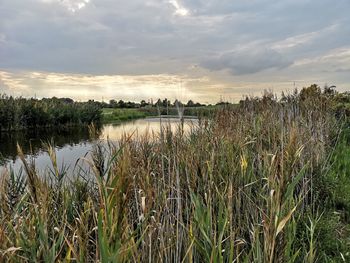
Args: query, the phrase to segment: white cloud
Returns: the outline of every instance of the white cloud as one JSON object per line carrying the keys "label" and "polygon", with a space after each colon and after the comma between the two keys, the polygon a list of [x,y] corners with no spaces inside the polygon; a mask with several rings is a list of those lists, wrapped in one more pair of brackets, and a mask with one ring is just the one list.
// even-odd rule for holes
{"label": "white cloud", "polygon": [[41,2],[49,4],[52,3],[57,3],[61,5],[66,8],[70,11],[74,13],[85,7],[90,1],[91,0],[40,0]]}
{"label": "white cloud", "polygon": [[331,50],[325,54],[318,56],[310,58],[303,58],[297,61],[292,65],[295,66],[293,67],[316,64],[315,65],[319,64],[319,67],[321,63],[325,66],[327,65],[331,67],[332,66],[336,65],[341,66],[349,66],[350,68],[350,47],[348,46],[349,47],[344,47]]}
{"label": "white cloud", "polygon": [[170,0],[169,3],[172,4],[175,9],[175,14],[182,16],[186,16],[190,14],[189,10],[180,5],[177,0]]}
{"label": "white cloud", "polygon": [[272,48],[276,50],[283,51],[284,49],[288,49],[297,47],[303,45],[312,43],[312,42],[321,37],[335,31],[338,27],[339,25],[337,24],[333,24],[335,25],[327,26],[326,28],[316,31],[306,33],[293,36],[277,42],[272,45]]}
{"label": "white cloud", "polygon": [[0,71],[0,81],[10,95],[31,97],[35,93],[38,97],[59,96],[68,96],[78,100],[86,100],[93,97],[100,100],[102,96],[107,100],[112,99],[123,99],[135,101],[143,99],[157,99],[161,95],[173,99],[178,98],[184,100],[195,97],[201,97],[190,86],[195,83],[200,86],[207,85],[211,81],[206,78],[195,78],[183,75],[171,75],[167,74],[151,75],[98,75],[76,74],[69,74],[32,71],[20,71],[13,73],[5,71]]}
{"label": "white cloud", "polygon": [[[333,54],[331,59],[324,58],[332,52],[349,46],[350,38],[349,15],[350,1],[340,0],[335,4],[332,0],[307,1],[299,0],[274,1],[268,0],[237,1],[227,0],[128,0],[1,0],[0,5],[0,69],[9,73],[24,72],[49,72],[66,75],[117,76],[155,75],[184,76],[203,79],[208,76],[210,80],[205,84],[194,81],[193,94],[202,98],[211,96],[224,90],[232,90],[239,82],[241,87],[236,90],[242,92],[245,83],[250,84],[257,88],[280,85],[285,86],[294,79],[309,81],[328,78],[330,83],[340,78],[342,83],[350,83],[350,75],[345,76],[344,70],[350,67],[347,59],[347,53]],[[35,89],[37,82],[30,81],[29,76],[20,81],[16,76],[18,90]],[[70,88],[68,81],[63,81],[61,86],[51,80],[50,85],[56,85],[57,89],[66,91]],[[138,85],[140,94],[150,87]],[[331,72],[327,63],[332,63],[332,67],[340,70]],[[74,86],[77,92],[84,92],[85,88]],[[129,94],[130,86],[122,91]]]}

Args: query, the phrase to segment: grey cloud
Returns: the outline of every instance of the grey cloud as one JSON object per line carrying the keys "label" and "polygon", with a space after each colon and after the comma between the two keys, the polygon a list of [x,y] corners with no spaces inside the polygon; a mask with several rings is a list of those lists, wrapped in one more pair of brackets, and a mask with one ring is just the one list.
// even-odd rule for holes
{"label": "grey cloud", "polygon": [[209,59],[201,63],[202,66],[211,70],[229,70],[233,74],[238,75],[251,74],[259,72],[267,69],[274,68],[284,68],[292,64],[292,61],[290,61],[277,52],[271,49],[265,49],[256,48],[252,49],[248,49],[227,53],[215,58]]}
{"label": "grey cloud", "polygon": [[70,12],[62,6],[53,1],[49,4],[38,1],[30,0],[26,2],[15,0],[0,2],[0,33],[6,37],[6,41],[0,46],[0,52],[2,56],[0,67],[7,68],[19,68],[67,72],[110,73],[118,73],[122,71],[128,61],[134,61],[138,58],[140,64],[154,55],[158,55],[157,50],[152,48],[170,41],[166,38],[171,31],[172,24],[166,18],[171,15],[172,9],[167,5],[158,7],[145,5],[143,1],[133,1],[129,3],[122,1],[108,1],[104,0],[92,1],[84,8],[74,13]]}
{"label": "grey cloud", "polygon": [[[0,0],[0,69],[21,69],[58,72],[100,74],[174,74],[187,73],[189,65],[197,64],[218,74],[225,70],[229,72],[226,81],[233,80],[233,75],[250,75],[262,72],[266,75],[269,68],[275,76],[282,72],[287,78],[291,71],[289,66],[292,62],[300,59],[317,57],[332,49],[350,45],[350,19],[348,15],[350,4],[349,0],[321,0],[317,1],[305,0],[247,0],[177,0],[180,6],[189,10],[189,16],[176,16],[174,6],[167,0],[92,0],[83,8],[73,13],[57,0],[30,0]],[[321,32],[316,38],[288,49],[273,50],[274,45],[292,37],[310,33]],[[322,30],[332,25],[339,25],[333,30]],[[199,68],[191,71],[197,72],[203,69]],[[316,67],[321,72],[325,68]],[[67,3],[72,0],[63,0]]]}

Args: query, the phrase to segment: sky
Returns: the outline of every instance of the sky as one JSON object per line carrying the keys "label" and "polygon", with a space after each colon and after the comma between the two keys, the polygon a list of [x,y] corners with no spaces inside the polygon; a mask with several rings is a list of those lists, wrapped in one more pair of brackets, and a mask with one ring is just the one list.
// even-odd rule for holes
{"label": "sky", "polygon": [[265,89],[278,93],[315,84],[321,85],[336,85],[339,91],[350,89],[350,1],[344,0],[145,0],[0,0],[0,92],[16,96],[35,97],[70,97],[77,100],[95,99],[100,100],[120,99],[136,101],[162,98],[186,100],[191,99],[204,103],[214,103],[222,99],[235,102],[247,95],[261,95]]}

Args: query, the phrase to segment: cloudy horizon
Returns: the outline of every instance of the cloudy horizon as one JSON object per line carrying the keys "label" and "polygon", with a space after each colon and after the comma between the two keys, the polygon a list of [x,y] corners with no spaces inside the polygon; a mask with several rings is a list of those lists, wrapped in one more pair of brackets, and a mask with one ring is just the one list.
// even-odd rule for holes
{"label": "cloudy horizon", "polygon": [[191,99],[206,103],[216,102],[222,97],[230,101],[237,101],[244,95],[260,95],[266,88],[277,93],[315,84],[322,85],[336,85],[341,92],[350,88],[350,32],[349,1],[267,0],[238,1],[223,0],[219,2],[212,0],[132,0],[128,1],[96,0],[0,0],[0,93],[18,96],[37,97],[60,96],[83,100],[91,99],[102,100],[116,99],[134,100],[164,98],[186,100]]}

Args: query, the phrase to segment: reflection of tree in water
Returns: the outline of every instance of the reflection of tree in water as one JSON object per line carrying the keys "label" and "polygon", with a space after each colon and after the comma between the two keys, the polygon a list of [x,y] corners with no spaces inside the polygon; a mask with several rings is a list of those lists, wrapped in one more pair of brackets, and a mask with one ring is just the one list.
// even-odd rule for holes
{"label": "reflection of tree in water", "polygon": [[3,166],[6,162],[6,161],[2,154],[1,153],[0,151],[0,166]]}
{"label": "reflection of tree in water", "polygon": [[[59,148],[69,145],[73,146],[74,145],[89,140],[89,132],[88,127],[68,127],[70,128],[51,129],[46,129],[26,130],[14,132],[6,133],[0,133],[0,165],[2,165],[8,160],[15,160],[17,156],[17,147],[16,149],[17,142],[21,147],[24,154],[36,154],[43,149],[43,142],[52,142],[53,140],[55,146]],[[102,129],[98,128],[99,133]]]}

